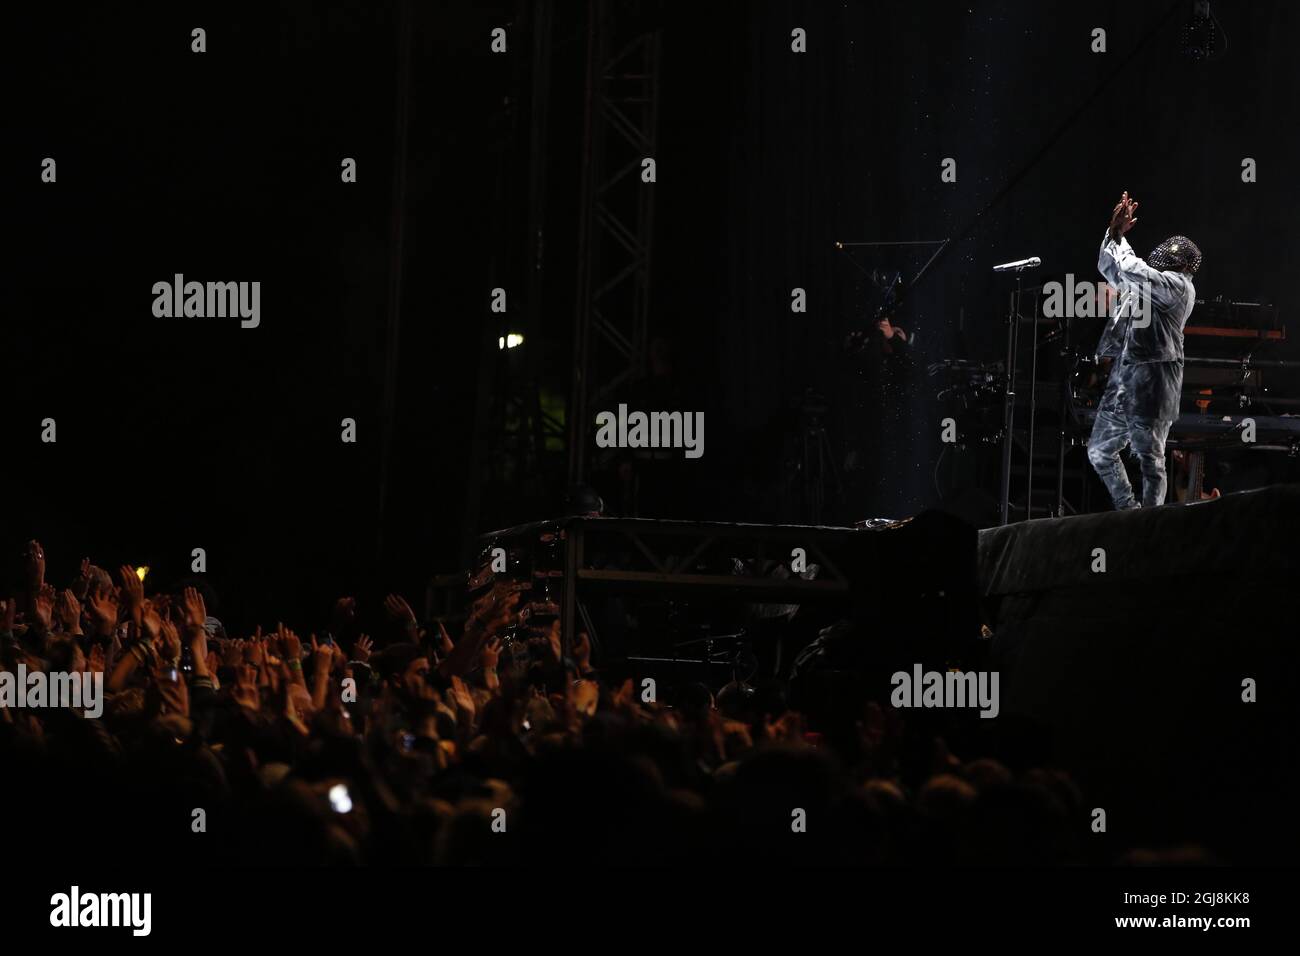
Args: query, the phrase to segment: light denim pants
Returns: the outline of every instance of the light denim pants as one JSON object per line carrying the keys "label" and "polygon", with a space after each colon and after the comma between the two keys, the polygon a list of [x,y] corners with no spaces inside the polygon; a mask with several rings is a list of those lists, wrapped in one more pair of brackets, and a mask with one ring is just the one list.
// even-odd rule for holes
{"label": "light denim pants", "polygon": [[1165,445],[1173,420],[1132,417],[1125,414],[1121,402],[1103,402],[1091,433],[1087,447],[1089,461],[1107,488],[1117,511],[1137,507],[1137,501],[1120,456],[1121,451],[1130,444],[1139,461],[1142,477],[1142,507],[1154,507],[1163,504],[1167,489]]}

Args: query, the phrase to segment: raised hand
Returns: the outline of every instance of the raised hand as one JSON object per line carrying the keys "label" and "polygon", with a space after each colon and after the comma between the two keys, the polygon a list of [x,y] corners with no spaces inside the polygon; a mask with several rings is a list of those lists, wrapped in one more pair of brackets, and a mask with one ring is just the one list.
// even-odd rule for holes
{"label": "raised hand", "polygon": [[[222,664],[222,656],[216,647],[209,647],[206,657],[206,665],[208,673],[215,677]],[[206,630],[203,634],[203,639],[206,644]]]}
{"label": "raised hand", "polygon": [[455,647],[442,621],[438,619],[437,626],[439,634],[438,643],[438,650],[444,657],[450,654]]}
{"label": "raised hand", "polygon": [[201,593],[194,587],[186,587],[183,592],[182,605],[185,617],[185,625],[191,629],[204,629],[207,618],[207,613],[204,599]]}
{"label": "raised hand", "polygon": [[313,633],[310,637],[310,643],[313,666],[317,675],[328,674],[332,668],[334,656],[332,645],[328,644],[320,645]]}
{"label": "raised hand", "polygon": [[52,615],[55,595],[53,589],[44,584],[35,595],[32,602],[33,619],[33,625],[38,633],[43,634],[50,632],[52,620]]}
{"label": "raised hand", "polygon": [[515,610],[521,598],[521,592],[515,587],[499,583],[493,586],[492,590],[478,599],[472,608],[466,623],[466,632],[482,629],[489,634],[495,633],[511,623],[515,617]]}
{"label": "raised hand", "polygon": [[236,669],[245,663],[245,642],[238,639],[233,639],[217,645],[220,658],[220,666]]}
{"label": "raised hand", "polygon": [[[181,639],[176,626],[169,621],[163,621],[159,618],[159,639],[163,658],[170,662],[179,662],[182,649]],[[206,644],[204,644],[204,653],[206,658]]]}
{"label": "raised hand", "polygon": [[262,628],[258,627],[253,637],[248,640],[244,646],[244,658],[247,663],[256,667],[263,667],[267,661],[267,644],[261,633]]}
{"label": "raised hand", "polygon": [[472,694],[467,686],[459,676],[452,675],[451,680],[451,696],[458,710],[465,713],[467,721],[472,721],[475,713],[475,705]]}
{"label": "raised hand", "polygon": [[355,660],[362,663],[368,662],[372,654],[373,647],[373,643],[369,637],[363,633],[358,638],[353,646],[352,655]]}
{"label": "raised hand", "polygon": [[405,631],[408,641],[417,642],[419,637],[418,623],[415,614],[404,598],[396,594],[389,594],[384,601],[385,610],[389,617]]}
{"label": "raised hand", "polygon": [[123,564],[119,570],[119,576],[121,580],[123,593],[126,599],[127,608],[132,620],[139,628],[142,624],[142,611],[144,603],[143,583],[133,567]]}
{"label": "raised hand", "polygon": [[1108,227],[1110,239],[1115,242],[1119,237],[1119,227],[1123,220],[1126,214],[1127,200],[1127,193],[1126,190],[1118,203],[1113,207]]}
{"label": "raised hand", "polygon": [[331,613],[331,627],[335,636],[345,631],[354,623],[356,616],[356,598],[348,596],[338,598]]}
{"label": "raised hand", "polygon": [[302,656],[302,643],[299,637],[291,630],[280,623],[277,630],[277,634],[281,656],[288,662],[296,661],[301,662]]}
{"label": "raised hand", "polygon": [[1124,190],[1120,202],[1113,208],[1110,224],[1110,235],[1112,240],[1116,241],[1130,230],[1136,222],[1136,212],[1139,202],[1130,199],[1128,193]]}
{"label": "raised hand", "polygon": [[305,687],[306,681],[302,665],[302,643],[299,637],[292,631],[281,624],[279,628],[279,641],[282,659],[282,668],[289,681]]}
{"label": "raised hand", "polygon": [[112,634],[117,623],[119,611],[117,596],[111,589],[98,589],[89,594],[87,604],[90,615],[94,620],[98,632],[102,637]]}
{"label": "raised hand", "polygon": [[240,705],[249,709],[258,710],[260,702],[258,687],[258,672],[256,668],[251,666],[241,666],[236,669],[235,685],[232,690],[231,697]]}
{"label": "raised hand", "polygon": [[[208,659],[208,637],[206,629],[190,627],[185,638],[195,658],[196,666],[199,659],[201,658],[205,666]],[[174,634],[179,634],[175,624],[166,621],[164,628]]]}
{"label": "raised hand", "polygon": [[140,614],[140,621],[143,632],[148,640],[157,642],[162,634],[162,627],[164,620],[152,603],[146,600],[143,605]]}
{"label": "raised hand", "polygon": [[1129,200],[1123,223],[1120,228],[1121,235],[1125,234],[1133,228],[1137,220],[1136,213],[1139,203],[1135,200]]}
{"label": "raised hand", "polygon": [[81,623],[81,605],[70,588],[58,593],[55,612],[65,631],[74,635],[82,634]]}

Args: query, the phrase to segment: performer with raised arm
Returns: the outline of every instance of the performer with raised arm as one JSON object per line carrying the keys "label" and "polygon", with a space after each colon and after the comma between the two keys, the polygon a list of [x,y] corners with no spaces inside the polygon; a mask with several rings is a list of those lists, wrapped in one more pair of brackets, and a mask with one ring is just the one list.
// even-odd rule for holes
{"label": "performer with raised arm", "polygon": [[[1135,254],[1124,235],[1135,225],[1138,203],[1125,192],[1112,213],[1111,222],[1100,249],[1098,266],[1103,276],[1119,291],[1119,303],[1097,346],[1097,359],[1111,359],[1113,366],[1087,446],[1089,461],[1109,491],[1116,510],[1161,505],[1166,495],[1165,441],[1179,412],[1184,360],[1183,330],[1197,299],[1191,276],[1198,270],[1202,257],[1195,243],[1183,236],[1173,236],[1156,247],[1145,262]],[[1139,505],[1119,454],[1129,444],[1139,460],[1142,476],[1142,497]]]}

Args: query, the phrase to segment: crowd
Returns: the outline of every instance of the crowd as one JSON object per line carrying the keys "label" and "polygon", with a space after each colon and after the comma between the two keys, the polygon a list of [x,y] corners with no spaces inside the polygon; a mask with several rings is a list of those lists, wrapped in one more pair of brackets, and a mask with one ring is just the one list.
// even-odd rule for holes
{"label": "crowd", "polygon": [[129,565],[113,576],[86,560],[65,588],[46,582],[44,551],[31,541],[24,556],[25,579],[0,606],[0,670],[102,675],[103,713],[93,719],[70,707],[0,707],[1,825],[10,851],[50,854],[94,851],[175,865],[519,864],[558,859],[596,865],[732,862],[867,864],[1068,863],[1090,860],[1087,806],[1066,774],[954,753],[938,729],[867,699],[836,727],[792,709],[780,683],[716,694],[701,683],[660,689],[654,700],[634,673],[604,671],[585,634],[563,655],[558,622],[537,627],[520,655],[519,587],[480,579],[462,627],[422,621],[400,595],[385,599],[374,638],[360,631],[357,600],[341,597],[304,636],[281,623],[238,637],[214,616],[215,595],[199,580],[155,590]]}

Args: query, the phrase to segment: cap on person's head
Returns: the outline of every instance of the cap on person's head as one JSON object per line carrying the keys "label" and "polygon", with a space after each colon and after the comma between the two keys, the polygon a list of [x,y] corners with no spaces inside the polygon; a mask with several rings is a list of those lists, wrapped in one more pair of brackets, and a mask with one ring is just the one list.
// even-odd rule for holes
{"label": "cap on person's head", "polygon": [[1177,235],[1169,238],[1155,248],[1148,258],[1148,264],[1160,271],[1179,271],[1194,275],[1202,264],[1202,253],[1194,242],[1185,236]]}

